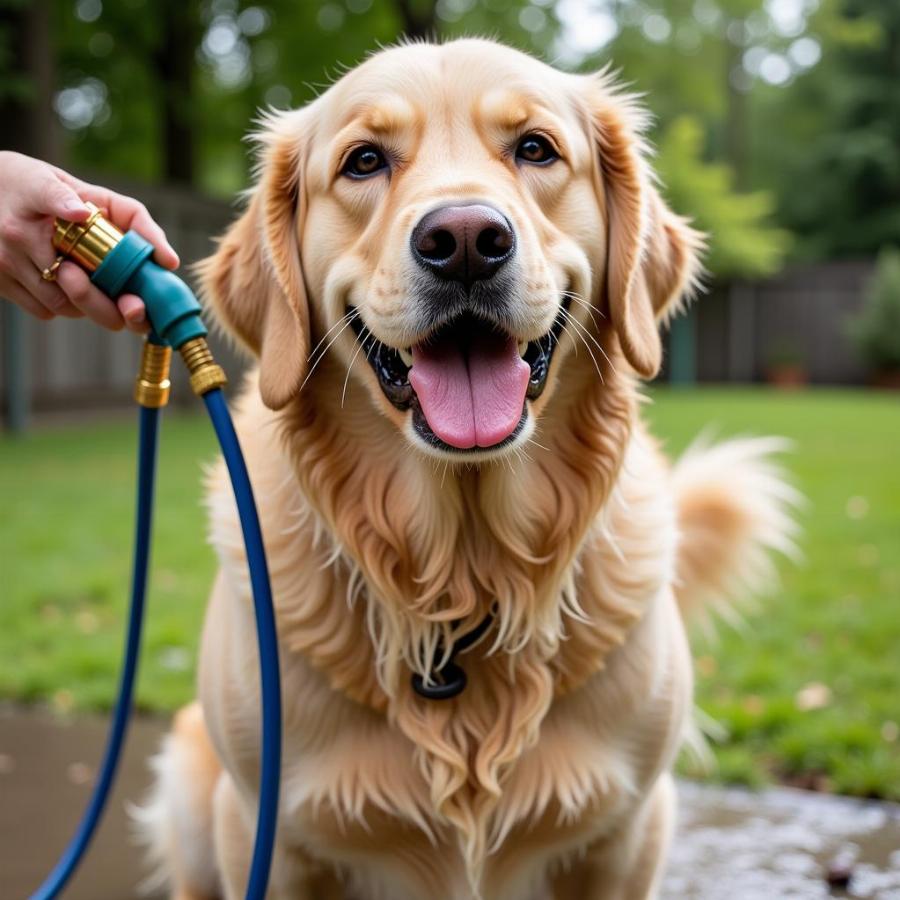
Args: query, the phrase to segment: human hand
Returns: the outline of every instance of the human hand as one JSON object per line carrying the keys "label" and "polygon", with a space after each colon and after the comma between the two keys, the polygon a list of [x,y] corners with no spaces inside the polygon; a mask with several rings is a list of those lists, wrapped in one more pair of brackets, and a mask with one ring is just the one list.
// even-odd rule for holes
{"label": "human hand", "polygon": [[150,331],[143,300],[134,295],[123,295],[114,303],[91,283],[86,272],[73,262],[65,261],[58,268],[55,281],[45,281],[40,274],[57,258],[51,240],[56,216],[75,222],[84,222],[90,215],[83,201],[89,201],[105,211],[111,222],[122,231],[133,229],[155,246],[154,260],[164,267],[172,270],[179,265],[179,259],[167,241],[164,233],[140,202],[101,187],[85,183],[56,167],[14,152],[0,151],[0,294],[40,319],[47,320],[59,315],[71,318],[86,316],[101,326],[114,330],[126,327],[138,334]]}

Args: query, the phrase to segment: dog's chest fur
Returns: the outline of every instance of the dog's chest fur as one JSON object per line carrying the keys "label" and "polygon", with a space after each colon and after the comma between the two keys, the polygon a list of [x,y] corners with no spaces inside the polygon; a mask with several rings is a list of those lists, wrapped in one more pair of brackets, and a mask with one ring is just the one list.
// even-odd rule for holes
{"label": "dog's chest fur", "polygon": [[[495,537],[501,555],[486,554],[459,531],[443,536],[452,549],[449,567],[413,558],[385,573],[377,564],[404,554],[387,521],[362,534],[360,524],[345,523],[336,531],[306,504],[297,486],[296,465],[259,422],[243,431],[256,490],[266,496],[263,521],[279,618],[285,699],[284,833],[336,863],[377,858],[373,871],[398,870],[388,878],[396,898],[398,884],[409,883],[409,895],[451,896],[448,886],[459,883],[459,896],[502,896],[486,886],[522,884],[508,895],[520,900],[550,866],[613,826],[670,758],[685,706],[687,688],[668,677],[678,668],[648,650],[653,646],[679,647],[680,625],[670,592],[672,547],[643,539],[649,530],[662,537],[672,532],[655,456],[634,441],[606,513],[591,524],[579,543],[542,562],[532,546],[518,548],[519,565],[510,565],[511,545],[528,537],[511,531]],[[503,600],[494,633],[462,657],[470,682],[463,696],[448,702],[424,701],[409,688],[410,669],[431,663],[428,651],[445,631],[427,615],[457,602],[473,622],[497,599]],[[228,624],[228,633],[242,635],[244,653],[253,654],[245,566],[231,500],[220,477],[213,476],[214,541],[224,568],[210,614],[243,617]],[[232,744],[231,761],[253,782],[256,764],[246,735],[230,733],[226,722],[209,723],[216,740]],[[444,586],[417,610],[399,612],[396,594],[419,582]],[[404,504],[406,484],[386,482],[378,487],[383,509]],[[245,687],[243,721],[252,720],[255,698]],[[658,641],[660,627],[670,630],[675,640]],[[390,847],[392,862],[381,855],[380,847]],[[626,748],[644,747],[642,759]],[[529,855],[508,848],[531,846]]]}

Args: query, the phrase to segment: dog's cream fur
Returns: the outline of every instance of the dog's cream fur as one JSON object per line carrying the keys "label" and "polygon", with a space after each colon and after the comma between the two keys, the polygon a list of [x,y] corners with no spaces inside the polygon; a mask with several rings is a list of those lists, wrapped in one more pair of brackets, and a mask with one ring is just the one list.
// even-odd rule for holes
{"label": "dog's cream fur", "polygon": [[[753,587],[767,565],[765,550],[787,546],[789,493],[769,461],[771,443],[743,441],[693,451],[672,470],[641,423],[635,375],[653,376],[662,357],[657,328],[695,278],[700,237],[664,206],[648,171],[638,108],[604,77],[566,75],[510,49],[483,40],[390,48],[364,63],[303,110],[274,116],[263,125],[258,185],[245,212],[203,267],[207,296],[225,326],[261,360],[237,404],[237,423],[259,504],[277,610],[285,707],[283,789],[271,897],[313,900],[547,900],[649,897],[656,891],[675,812],[670,767],[690,724],[692,677],[681,612],[701,597],[723,595],[736,579]],[[417,447],[406,414],[387,404],[340,315],[353,302],[376,338],[402,348],[413,330],[416,297],[409,293],[408,233],[424,210],[448,199],[486,199],[505,211],[518,231],[521,287],[513,326],[526,341],[549,329],[565,289],[578,297],[543,397],[529,405],[529,428],[516,448],[468,465],[436,462]],[[252,841],[259,767],[259,692],[252,608],[240,529],[223,467],[218,466],[209,483],[212,541],[222,565],[210,601],[201,650],[199,702],[180,712],[158,760],[155,796],[141,815],[162,871],[181,900],[243,896]],[[410,689],[411,672],[427,673],[452,638],[474,627],[493,605],[496,622],[486,638],[462,656],[470,686],[450,702],[425,701]],[[394,148],[399,165],[393,177],[352,184],[338,175],[342,148],[374,135]],[[524,169],[496,148],[536,126],[553,135],[563,158],[551,167]]]}

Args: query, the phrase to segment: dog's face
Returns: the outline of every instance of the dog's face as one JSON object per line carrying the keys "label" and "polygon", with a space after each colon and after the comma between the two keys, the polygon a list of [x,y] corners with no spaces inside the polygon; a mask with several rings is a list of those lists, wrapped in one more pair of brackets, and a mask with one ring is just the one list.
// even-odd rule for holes
{"label": "dog's face", "polygon": [[272,121],[263,137],[261,180],[250,208],[206,266],[207,290],[228,324],[261,356],[261,391],[270,407],[285,405],[326,353],[338,356],[348,378],[363,379],[374,402],[415,447],[437,456],[470,463],[488,459],[526,441],[565,371],[577,341],[599,370],[620,353],[644,377],[657,371],[660,353],[656,321],[693,275],[696,235],[664,207],[644,168],[635,113],[602,79],[564,74],[516,51],[485,41],[460,41],[441,46],[411,45],[382,52],[349,73],[310,106]]}

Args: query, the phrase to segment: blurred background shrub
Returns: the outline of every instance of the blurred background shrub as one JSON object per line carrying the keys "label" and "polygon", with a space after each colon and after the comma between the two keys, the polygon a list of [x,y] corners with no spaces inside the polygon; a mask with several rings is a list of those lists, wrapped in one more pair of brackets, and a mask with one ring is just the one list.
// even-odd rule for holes
{"label": "blurred background shrub", "polygon": [[900,251],[895,247],[884,248],[879,256],[876,270],[866,294],[866,304],[851,325],[851,332],[861,354],[872,370],[875,377],[894,382],[900,387]]}

